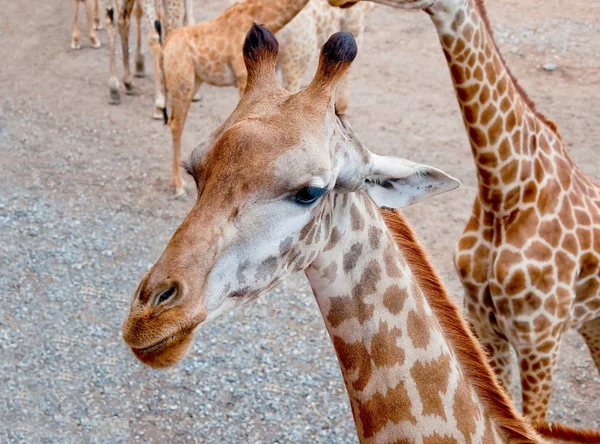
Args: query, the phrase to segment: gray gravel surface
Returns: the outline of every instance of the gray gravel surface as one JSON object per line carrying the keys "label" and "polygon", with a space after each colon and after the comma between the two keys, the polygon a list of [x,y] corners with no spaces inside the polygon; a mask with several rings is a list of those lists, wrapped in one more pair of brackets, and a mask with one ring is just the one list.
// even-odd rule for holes
{"label": "gray gravel surface", "polygon": [[[107,105],[107,51],[90,49],[84,35],[80,52],[69,50],[72,2],[22,2],[0,0],[0,168],[0,442],[357,442],[338,365],[317,308],[303,277],[297,276],[257,302],[229,314],[198,332],[194,346],[185,362],[167,371],[150,370],[137,362],[122,341],[119,330],[138,280],[159,255],[194,200],[180,201],[169,198],[170,135],[160,123],[151,120],[152,80],[136,78],[139,97],[124,96],[121,107]],[[463,296],[451,264],[451,252],[468,216],[476,186],[468,145],[433,29],[424,14],[410,14],[377,8],[371,17],[365,47],[356,64],[350,118],[359,134],[379,153],[400,155],[444,168],[465,184],[449,198],[436,199],[406,211],[453,294]],[[490,2],[491,14],[510,65],[540,106],[557,120],[576,160],[591,174],[600,173],[599,79],[597,59],[589,56],[600,53],[598,12],[584,0],[576,0],[568,11],[552,0],[542,9],[516,1]],[[550,416],[572,424],[600,427],[600,381],[584,344],[574,332],[566,335]],[[203,100],[192,108],[184,136],[186,154],[229,114],[236,102],[236,89],[202,88]],[[226,5],[216,0],[195,3],[197,20],[215,17]],[[560,68],[546,74],[540,66],[551,61]]]}

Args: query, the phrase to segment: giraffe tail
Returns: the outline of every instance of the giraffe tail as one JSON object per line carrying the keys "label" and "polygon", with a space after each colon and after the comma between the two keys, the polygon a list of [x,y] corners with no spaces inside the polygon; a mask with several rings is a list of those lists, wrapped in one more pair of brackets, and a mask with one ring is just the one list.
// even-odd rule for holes
{"label": "giraffe tail", "polygon": [[558,423],[538,422],[534,424],[534,426],[538,433],[548,440],[559,440],[560,442],[581,443],[595,443],[600,444],[600,430],[592,429],[579,429]]}
{"label": "giraffe tail", "polygon": [[[167,107],[167,100],[168,92],[165,84],[165,105],[162,109],[163,117],[164,124],[167,125],[169,120],[168,116]],[[155,19],[154,24],[155,29],[158,34],[159,38],[159,42],[162,47],[163,42],[162,29],[161,21]],[[163,62],[162,49],[161,51],[159,63],[163,78],[164,80],[164,71]]]}

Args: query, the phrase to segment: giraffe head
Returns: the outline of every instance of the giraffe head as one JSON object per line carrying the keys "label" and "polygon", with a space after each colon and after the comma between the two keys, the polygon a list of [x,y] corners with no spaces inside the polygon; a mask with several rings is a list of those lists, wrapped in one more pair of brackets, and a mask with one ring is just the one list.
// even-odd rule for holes
{"label": "giraffe head", "polygon": [[370,152],[354,137],[351,128],[335,114],[333,99],[336,86],[356,55],[356,45],[351,33],[334,34],[323,47],[317,72],[311,83],[305,90],[292,95],[278,85],[275,74],[278,43],[271,32],[256,24],[249,32],[244,45],[244,55],[248,73],[248,81],[243,97],[229,118],[202,144],[193,152],[187,166],[197,185],[198,195],[197,202],[171,239],[161,257],[142,280],[133,298],[129,316],[123,326],[123,338],[142,362],[157,367],[166,367],[182,359],[191,342],[196,327],[226,311],[256,298],[292,273],[306,269],[332,239],[332,222],[337,202],[344,194],[365,190],[379,206],[399,208],[458,186],[458,181],[435,169],[397,158],[378,156]]}

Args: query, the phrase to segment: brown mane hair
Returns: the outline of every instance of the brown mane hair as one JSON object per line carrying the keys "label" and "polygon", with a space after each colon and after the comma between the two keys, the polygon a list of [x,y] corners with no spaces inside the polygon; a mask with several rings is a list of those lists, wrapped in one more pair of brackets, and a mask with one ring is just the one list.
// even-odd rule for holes
{"label": "brown mane hair", "polygon": [[521,86],[506,63],[504,58],[496,42],[488,15],[484,0],[475,0],[475,5],[481,17],[491,41],[509,77],[512,81],[515,87],[517,92],[521,97],[525,103],[534,114],[538,118],[562,140],[562,138],[555,122],[549,119],[543,114],[537,110],[535,102],[532,100]]}
{"label": "brown mane hair", "polygon": [[512,443],[522,443],[543,442],[531,425],[514,407],[511,401],[499,384],[478,342],[467,325],[458,308],[448,295],[437,272],[431,264],[424,250],[418,242],[411,228],[398,211],[380,210],[382,216],[400,250],[407,261],[421,288],[456,356],[467,379],[473,386],[479,398],[506,440]]}
{"label": "brown mane hair", "polygon": [[401,251],[441,326],[444,333],[457,357],[464,373],[503,435],[510,443],[544,442],[536,432],[547,438],[580,443],[600,443],[600,431],[592,429],[578,429],[560,424],[543,422],[536,423],[535,428],[515,408],[512,402],[500,385],[478,341],[472,333],[459,309],[449,296],[436,270],[429,260],[425,251],[418,241],[412,229],[398,211],[379,210],[396,243]]}

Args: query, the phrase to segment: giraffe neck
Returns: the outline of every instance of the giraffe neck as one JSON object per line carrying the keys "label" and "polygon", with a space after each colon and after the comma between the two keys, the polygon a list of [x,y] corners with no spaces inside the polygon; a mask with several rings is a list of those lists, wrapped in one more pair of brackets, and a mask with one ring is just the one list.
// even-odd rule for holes
{"label": "giraffe neck", "polygon": [[[439,442],[443,436],[453,437],[458,442],[490,442],[501,441],[497,432],[498,424],[486,410],[475,388],[469,381],[456,357],[460,355],[447,338],[447,332],[440,324],[411,269],[375,206],[363,193],[331,197],[333,209],[331,241],[306,271],[339,360],[361,442],[391,442],[400,439],[417,440],[430,438],[432,442]],[[469,337],[476,352],[465,351],[471,360],[478,356],[480,360],[476,371],[486,371],[495,386],[500,402],[508,403],[506,396],[498,387],[474,338]],[[513,410],[504,414],[520,425],[518,414]],[[464,335],[468,335],[464,322],[460,321]],[[459,310],[447,301],[457,315]]]}
{"label": "giraffe neck", "polygon": [[241,7],[250,8],[251,14],[255,22],[266,25],[274,34],[285,26],[291,20],[302,10],[309,0],[279,0],[275,1],[269,0],[248,0],[239,4]]}
{"label": "giraffe neck", "polygon": [[553,173],[552,168],[545,168],[535,162],[543,163],[545,156],[549,164],[554,150],[563,151],[563,144],[553,123],[537,112],[534,105],[515,81],[505,64],[495,44],[483,5],[483,0],[440,0],[427,10],[436,26],[447,62],[470,141],[477,169],[480,198],[486,209],[498,212],[511,211],[534,190],[526,187],[528,180],[534,178],[539,184],[546,174]]}

